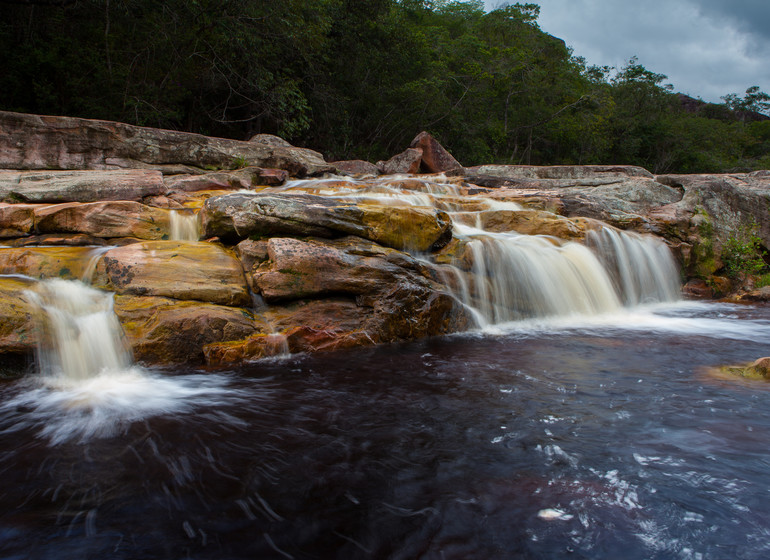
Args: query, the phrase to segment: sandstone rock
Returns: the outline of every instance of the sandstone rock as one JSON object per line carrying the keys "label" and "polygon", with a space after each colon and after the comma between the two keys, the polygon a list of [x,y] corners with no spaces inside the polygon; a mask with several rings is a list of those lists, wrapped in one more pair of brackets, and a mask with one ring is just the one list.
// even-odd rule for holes
{"label": "sandstone rock", "polygon": [[0,279],[0,355],[12,353],[30,353],[34,350],[36,343],[36,334],[31,307],[24,295],[24,291],[32,286],[33,282],[19,278],[11,278],[5,277]]}
{"label": "sandstone rock", "polygon": [[240,341],[219,342],[206,345],[203,350],[206,364],[213,367],[221,367],[227,365],[236,365],[262,358],[281,355],[289,352],[286,338],[283,334],[265,333],[259,333]]}
{"label": "sandstone rock", "polygon": [[272,238],[267,243],[269,259],[254,272],[254,282],[266,301],[270,302],[345,294],[355,296],[378,292],[385,286],[407,278],[419,284],[427,282],[415,272],[417,265],[408,255],[356,238],[345,238],[335,241],[323,241],[319,240],[303,241],[291,238]]}
{"label": "sandstone rock", "polygon": [[770,380],[770,357],[764,357],[756,360],[750,364],[738,366],[725,366],[717,369],[718,371],[750,379],[763,380]]}
{"label": "sandstone rock", "polygon": [[282,235],[332,237],[348,234],[359,236],[393,248],[420,251],[426,251],[444,244],[451,238],[451,223],[446,213],[429,208],[413,207],[396,207],[366,203],[357,204],[350,202],[312,195],[278,193],[280,194],[238,193],[207,199],[201,214],[201,221],[204,237],[217,237],[231,240],[254,236]]}
{"label": "sandstone rock", "polygon": [[749,291],[746,293],[741,295],[740,298],[741,301],[755,302],[766,302],[770,301],[770,286],[766,286]]}
{"label": "sandstone rock", "polygon": [[453,218],[467,225],[476,226],[479,220],[482,228],[488,231],[501,233],[513,231],[519,233],[529,235],[547,235],[567,240],[581,239],[585,237],[586,228],[579,218],[575,219],[566,218],[546,211],[534,210],[490,210],[477,213],[462,213],[454,214]]}
{"label": "sandstone rock", "polygon": [[339,172],[346,175],[379,175],[379,169],[376,165],[366,161],[360,160],[346,160],[344,161],[339,161],[331,162],[331,165],[335,166],[338,171]]}
{"label": "sandstone rock", "polygon": [[422,159],[422,150],[418,148],[408,148],[403,152],[396,155],[386,161],[380,161],[376,164],[380,173],[385,174],[413,174],[419,172]]}
{"label": "sandstone rock", "polygon": [[0,274],[20,274],[36,278],[51,278],[80,279],[91,267],[93,259],[100,258],[104,251],[89,247],[24,247],[20,248],[0,248]]}
{"label": "sandstone rock", "polygon": [[460,164],[433,136],[424,131],[417,135],[410,145],[410,148],[417,148],[422,150],[421,161],[421,171],[429,173],[436,173],[457,171],[463,168]]}
{"label": "sandstone rock", "polygon": [[154,129],[113,122],[66,117],[41,116],[0,111],[0,168],[13,169],[103,169],[181,166],[229,169],[238,161],[253,166],[284,169],[294,176],[304,176],[331,172],[335,169],[325,162],[319,153],[306,149],[208,137],[191,133]]}
{"label": "sandstone rock", "polygon": [[204,348],[210,344],[242,339],[256,332],[255,319],[249,310],[190,301],[181,301],[159,297],[139,297],[127,295],[116,295],[114,308],[136,359],[152,363],[202,363],[204,359]]}
{"label": "sandstone rock", "polygon": [[34,213],[37,231],[42,234],[53,233],[82,233],[99,238],[131,237],[140,239],[151,240],[168,239],[170,230],[170,220],[168,211],[129,201],[111,201],[107,202],[81,203],[68,203],[34,208]]}
{"label": "sandstone rock", "polygon": [[148,170],[115,170],[101,171],[0,171],[0,198],[10,201],[45,203],[74,202],[88,202],[108,200],[121,200],[138,201],[147,196],[163,194],[166,190],[160,172]]}
{"label": "sandstone rock", "polygon": [[288,177],[288,172],[281,169],[265,169],[258,167],[247,167],[236,171],[208,173],[193,175],[173,175],[164,177],[164,183],[168,191],[192,192],[210,190],[227,190],[250,189],[258,185],[282,185]]}
{"label": "sandstone rock", "polygon": [[23,204],[12,204],[0,203],[0,238],[13,238],[26,236],[32,233],[34,228],[34,213],[35,205]]}
{"label": "sandstone rock", "polygon": [[261,133],[253,136],[249,139],[249,142],[261,144],[278,147],[294,147],[289,142],[278,136],[270,134]]}
{"label": "sandstone rock", "polygon": [[635,177],[652,179],[654,175],[641,167],[624,165],[567,165],[545,166],[519,165],[483,165],[466,169],[469,182],[474,182],[474,178],[483,176],[496,177],[513,181],[517,179],[552,179],[577,180],[585,179],[594,180],[598,179],[616,182],[620,179]]}
{"label": "sandstone rock", "polygon": [[682,293],[685,297],[697,299],[701,299],[712,298],[714,295],[713,289],[707,284],[705,280],[699,278],[695,278],[688,281],[683,287]]}
{"label": "sandstone rock", "polygon": [[180,300],[195,300],[229,306],[248,306],[251,302],[240,262],[219,246],[208,243],[165,241],[147,241],[109,250],[98,263],[93,285],[123,294],[169,297]]}

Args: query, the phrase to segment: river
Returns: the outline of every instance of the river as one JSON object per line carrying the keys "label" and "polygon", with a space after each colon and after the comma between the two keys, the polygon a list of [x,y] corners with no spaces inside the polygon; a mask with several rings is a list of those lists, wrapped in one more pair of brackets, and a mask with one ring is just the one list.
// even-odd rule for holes
{"label": "river", "polygon": [[230,371],[144,369],[134,366],[120,373],[62,386],[31,376],[0,380],[0,559],[196,559],[297,558],[489,559],[526,558],[656,559],[767,558],[770,554],[770,448],[770,384],[710,374],[707,366],[746,362],[770,353],[770,308],[681,302],[589,318],[501,324],[487,330],[403,344],[263,361]]}

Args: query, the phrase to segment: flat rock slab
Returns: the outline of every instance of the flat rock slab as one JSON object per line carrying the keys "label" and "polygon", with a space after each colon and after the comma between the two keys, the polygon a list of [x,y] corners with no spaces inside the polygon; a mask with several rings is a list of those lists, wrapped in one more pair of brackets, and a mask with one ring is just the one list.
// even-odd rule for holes
{"label": "flat rock slab", "polygon": [[94,259],[100,258],[104,251],[98,248],[90,247],[64,246],[54,246],[50,247],[0,247],[0,274],[19,274],[40,279],[50,278],[81,279],[95,263]]}
{"label": "flat rock slab", "polygon": [[70,202],[89,202],[109,200],[118,200],[139,201],[145,197],[166,193],[166,188],[160,171],[130,169],[128,170],[54,171],[0,171],[0,199],[13,202],[49,203]]}
{"label": "flat rock slab", "polygon": [[144,205],[137,202],[127,201],[109,201],[105,202],[81,203],[67,203],[34,208],[36,231],[41,234],[60,233],[81,233],[100,238],[110,238],[127,237],[148,240],[160,240],[169,238],[170,230],[170,218],[169,211]]}
{"label": "flat rock slab", "polygon": [[93,285],[121,294],[168,297],[180,300],[193,300],[230,306],[251,306],[251,300],[240,262],[226,250],[216,244],[170,241],[147,241],[109,250],[98,263]]}
{"label": "flat rock slab", "polygon": [[0,111],[0,169],[106,169],[169,168],[187,166],[198,168],[232,169],[235,165],[285,169],[293,176],[315,175],[334,171],[334,167],[326,163],[320,153],[311,150],[289,146],[273,146],[260,143],[209,137],[197,134],[135,126],[117,122],[66,117],[43,116]]}
{"label": "flat rock slab", "polygon": [[358,203],[313,195],[301,194],[234,193],[208,199],[200,214],[204,237],[220,237],[224,239],[237,240],[252,236],[274,236],[279,235],[333,237],[344,235],[355,235],[400,250],[426,251],[445,245],[451,238],[451,221],[446,213],[429,207],[391,206],[369,203]]}

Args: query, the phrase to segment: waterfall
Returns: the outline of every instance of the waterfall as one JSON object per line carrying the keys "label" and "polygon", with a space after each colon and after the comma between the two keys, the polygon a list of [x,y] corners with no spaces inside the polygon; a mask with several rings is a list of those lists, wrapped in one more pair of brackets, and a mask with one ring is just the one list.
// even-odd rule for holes
{"label": "waterfall", "polygon": [[169,215],[170,221],[170,233],[169,237],[171,240],[184,241],[198,241],[200,236],[199,232],[198,215],[194,212],[183,212],[176,210],[171,210]]}
{"label": "waterfall", "polygon": [[472,310],[480,326],[533,318],[579,315],[593,315],[620,311],[624,306],[676,300],[679,290],[677,270],[666,246],[656,239],[606,228],[590,234],[586,246],[576,242],[563,242],[547,236],[494,233],[456,224],[454,233],[466,244],[462,258],[455,258],[451,267],[442,269],[444,280],[458,300]]}
{"label": "waterfall", "polygon": [[113,294],[94,289],[80,282],[57,279],[40,281],[34,290],[27,290],[28,299],[37,307],[39,316],[38,364],[39,370],[46,378],[64,381],[75,381],[88,379],[104,373],[121,372],[131,367],[132,357],[122,338],[122,330],[113,311]]}
{"label": "waterfall", "polygon": [[643,236],[633,233],[620,231],[605,227],[598,231],[589,231],[586,237],[586,242],[597,254],[611,278],[616,290],[626,305],[672,301],[678,299],[680,290],[677,267],[670,252],[664,243],[651,236]]}

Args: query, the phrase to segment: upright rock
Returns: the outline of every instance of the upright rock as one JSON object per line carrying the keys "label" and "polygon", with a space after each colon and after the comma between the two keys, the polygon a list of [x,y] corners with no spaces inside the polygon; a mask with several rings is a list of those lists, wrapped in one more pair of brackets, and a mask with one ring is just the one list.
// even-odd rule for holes
{"label": "upright rock", "polygon": [[423,172],[432,173],[450,172],[462,170],[461,164],[431,135],[424,131],[417,135],[409,147],[422,150],[421,163],[420,167]]}

